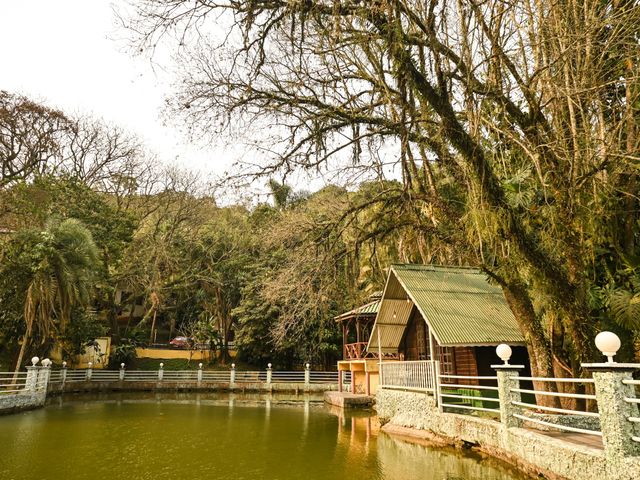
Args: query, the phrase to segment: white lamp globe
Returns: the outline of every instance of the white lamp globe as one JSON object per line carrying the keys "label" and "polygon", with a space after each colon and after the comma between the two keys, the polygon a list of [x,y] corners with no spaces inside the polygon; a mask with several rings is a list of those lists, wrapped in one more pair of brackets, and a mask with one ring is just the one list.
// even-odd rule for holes
{"label": "white lamp globe", "polygon": [[199,363],[198,367],[199,365],[199,369],[202,369],[203,365],[203,363]]}
{"label": "white lamp globe", "polygon": [[92,368],[93,364],[92,362],[88,362],[88,368]]}
{"label": "white lamp globe", "polygon": [[33,358],[32,356],[31,362],[33,366],[36,366],[39,361],[40,361],[39,357],[35,356]]}
{"label": "white lamp globe", "polygon": [[271,369],[272,368],[272,364],[270,363],[268,363],[268,368]]}
{"label": "white lamp globe", "polygon": [[235,363],[232,363],[231,366],[232,369],[235,369],[236,366]]}
{"label": "white lamp globe", "polygon": [[120,365],[121,369],[124,369],[125,367],[125,363],[121,363]]}
{"label": "white lamp globe", "polygon": [[67,362],[65,361],[62,362],[62,367],[65,368],[67,367]]}
{"label": "white lamp globe", "polygon": [[505,365],[508,365],[508,363],[512,355],[512,350],[510,346],[506,344],[501,344],[497,346],[496,350],[496,354],[497,354],[499,358],[503,360]]}
{"label": "white lamp globe", "polygon": [[159,365],[161,370],[164,366],[164,363],[160,363]]}
{"label": "white lamp globe", "polygon": [[306,369],[309,369],[310,367],[310,363],[306,363]]}
{"label": "white lamp globe", "polygon": [[619,338],[615,333],[607,331],[603,331],[598,334],[595,338],[595,342],[596,346],[602,353],[604,355],[608,357],[608,363],[614,363],[613,357],[621,347],[621,342]]}

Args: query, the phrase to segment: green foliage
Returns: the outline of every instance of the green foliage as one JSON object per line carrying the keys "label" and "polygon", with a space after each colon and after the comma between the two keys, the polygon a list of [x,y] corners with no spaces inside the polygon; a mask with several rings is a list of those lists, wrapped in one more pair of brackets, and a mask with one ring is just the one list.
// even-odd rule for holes
{"label": "green foliage", "polygon": [[[34,335],[42,345],[65,336],[67,325],[73,321],[72,311],[84,309],[90,303],[93,284],[98,263],[98,252],[90,232],[76,219],[61,220],[53,218],[48,221],[45,231],[27,230],[21,232],[11,239],[4,249],[1,275],[5,278],[1,284],[0,309],[12,312],[3,316],[7,328],[3,335],[21,333],[23,338],[17,365],[21,363],[23,355]],[[24,323],[18,327],[20,312]],[[19,300],[11,300],[11,294],[15,295]]]}
{"label": "green foliage", "polygon": [[621,326],[631,330],[631,329],[640,330],[640,293],[635,293],[622,289],[616,289],[610,297],[610,306],[612,315],[615,321]]}
{"label": "green foliage", "polygon": [[91,347],[94,343],[95,339],[99,337],[104,336],[107,330],[105,325],[101,324],[94,313],[85,310],[76,308],[72,311],[71,320],[63,335],[59,338],[63,353],[63,358],[84,354],[86,347]]}
{"label": "green foliage", "polygon": [[119,368],[121,363],[130,364],[136,357],[136,349],[139,345],[136,341],[129,338],[120,339],[120,343],[113,348],[110,358],[110,368]]}

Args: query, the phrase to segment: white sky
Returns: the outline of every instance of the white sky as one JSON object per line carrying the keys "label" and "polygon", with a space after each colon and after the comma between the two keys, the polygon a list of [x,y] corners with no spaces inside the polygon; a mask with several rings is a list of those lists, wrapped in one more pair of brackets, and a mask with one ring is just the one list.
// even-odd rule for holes
{"label": "white sky", "polygon": [[[259,152],[248,152],[242,147],[225,147],[222,140],[219,145],[195,145],[182,136],[176,125],[163,125],[160,116],[166,97],[171,95],[171,83],[176,79],[144,57],[133,57],[122,40],[128,35],[116,22],[113,7],[124,4],[124,0],[0,0],[0,89],[22,94],[68,113],[93,116],[114,123],[139,136],[146,146],[165,164],[182,166],[203,173],[203,179],[224,174],[241,155],[260,155]],[[316,190],[328,181],[321,176],[310,177],[301,173],[286,180],[297,189]],[[252,184],[252,193],[265,192],[266,181]],[[156,56],[169,58],[169,52],[156,52]],[[393,166],[388,173],[394,177]]]}
{"label": "white sky", "polygon": [[165,97],[170,93],[171,77],[142,58],[133,58],[115,38],[123,37],[124,33],[116,28],[112,7],[122,0],[0,0],[0,89],[22,94],[69,113],[88,114],[114,123],[139,136],[163,163],[180,165],[209,174],[222,173],[232,162],[233,158],[222,146],[201,148],[188,143],[174,127],[163,125],[159,117]]}

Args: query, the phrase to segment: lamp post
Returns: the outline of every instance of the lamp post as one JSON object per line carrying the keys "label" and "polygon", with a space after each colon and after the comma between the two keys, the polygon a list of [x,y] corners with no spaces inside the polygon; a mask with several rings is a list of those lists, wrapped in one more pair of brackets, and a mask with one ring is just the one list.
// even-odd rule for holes
{"label": "lamp post", "polygon": [[595,343],[597,348],[601,351],[603,355],[607,357],[610,364],[616,363],[613,358],[621,347],[621,342],[619,338],[615,333],[607,331],[603,331],[598,334],[595,338]]}

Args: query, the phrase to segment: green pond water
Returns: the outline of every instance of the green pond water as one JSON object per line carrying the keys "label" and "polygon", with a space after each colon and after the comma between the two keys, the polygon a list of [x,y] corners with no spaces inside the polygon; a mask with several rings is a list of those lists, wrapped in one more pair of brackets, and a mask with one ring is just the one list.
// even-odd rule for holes
{"label": "green pond water", "polygon": [[360,413],[349,415],[308,398],[256,397],[213,395],[114,395],[106,397],[68,397],[55,399],[44,409],[0,417],[0,480],[48,480],[105,479],[109,480],[218,479],[271,479],[275,480],[364,479],[378,480],[449,479],[521,480],[525,478],[494,460],[471,453],[411,444],[380,432],[376,417]]}

